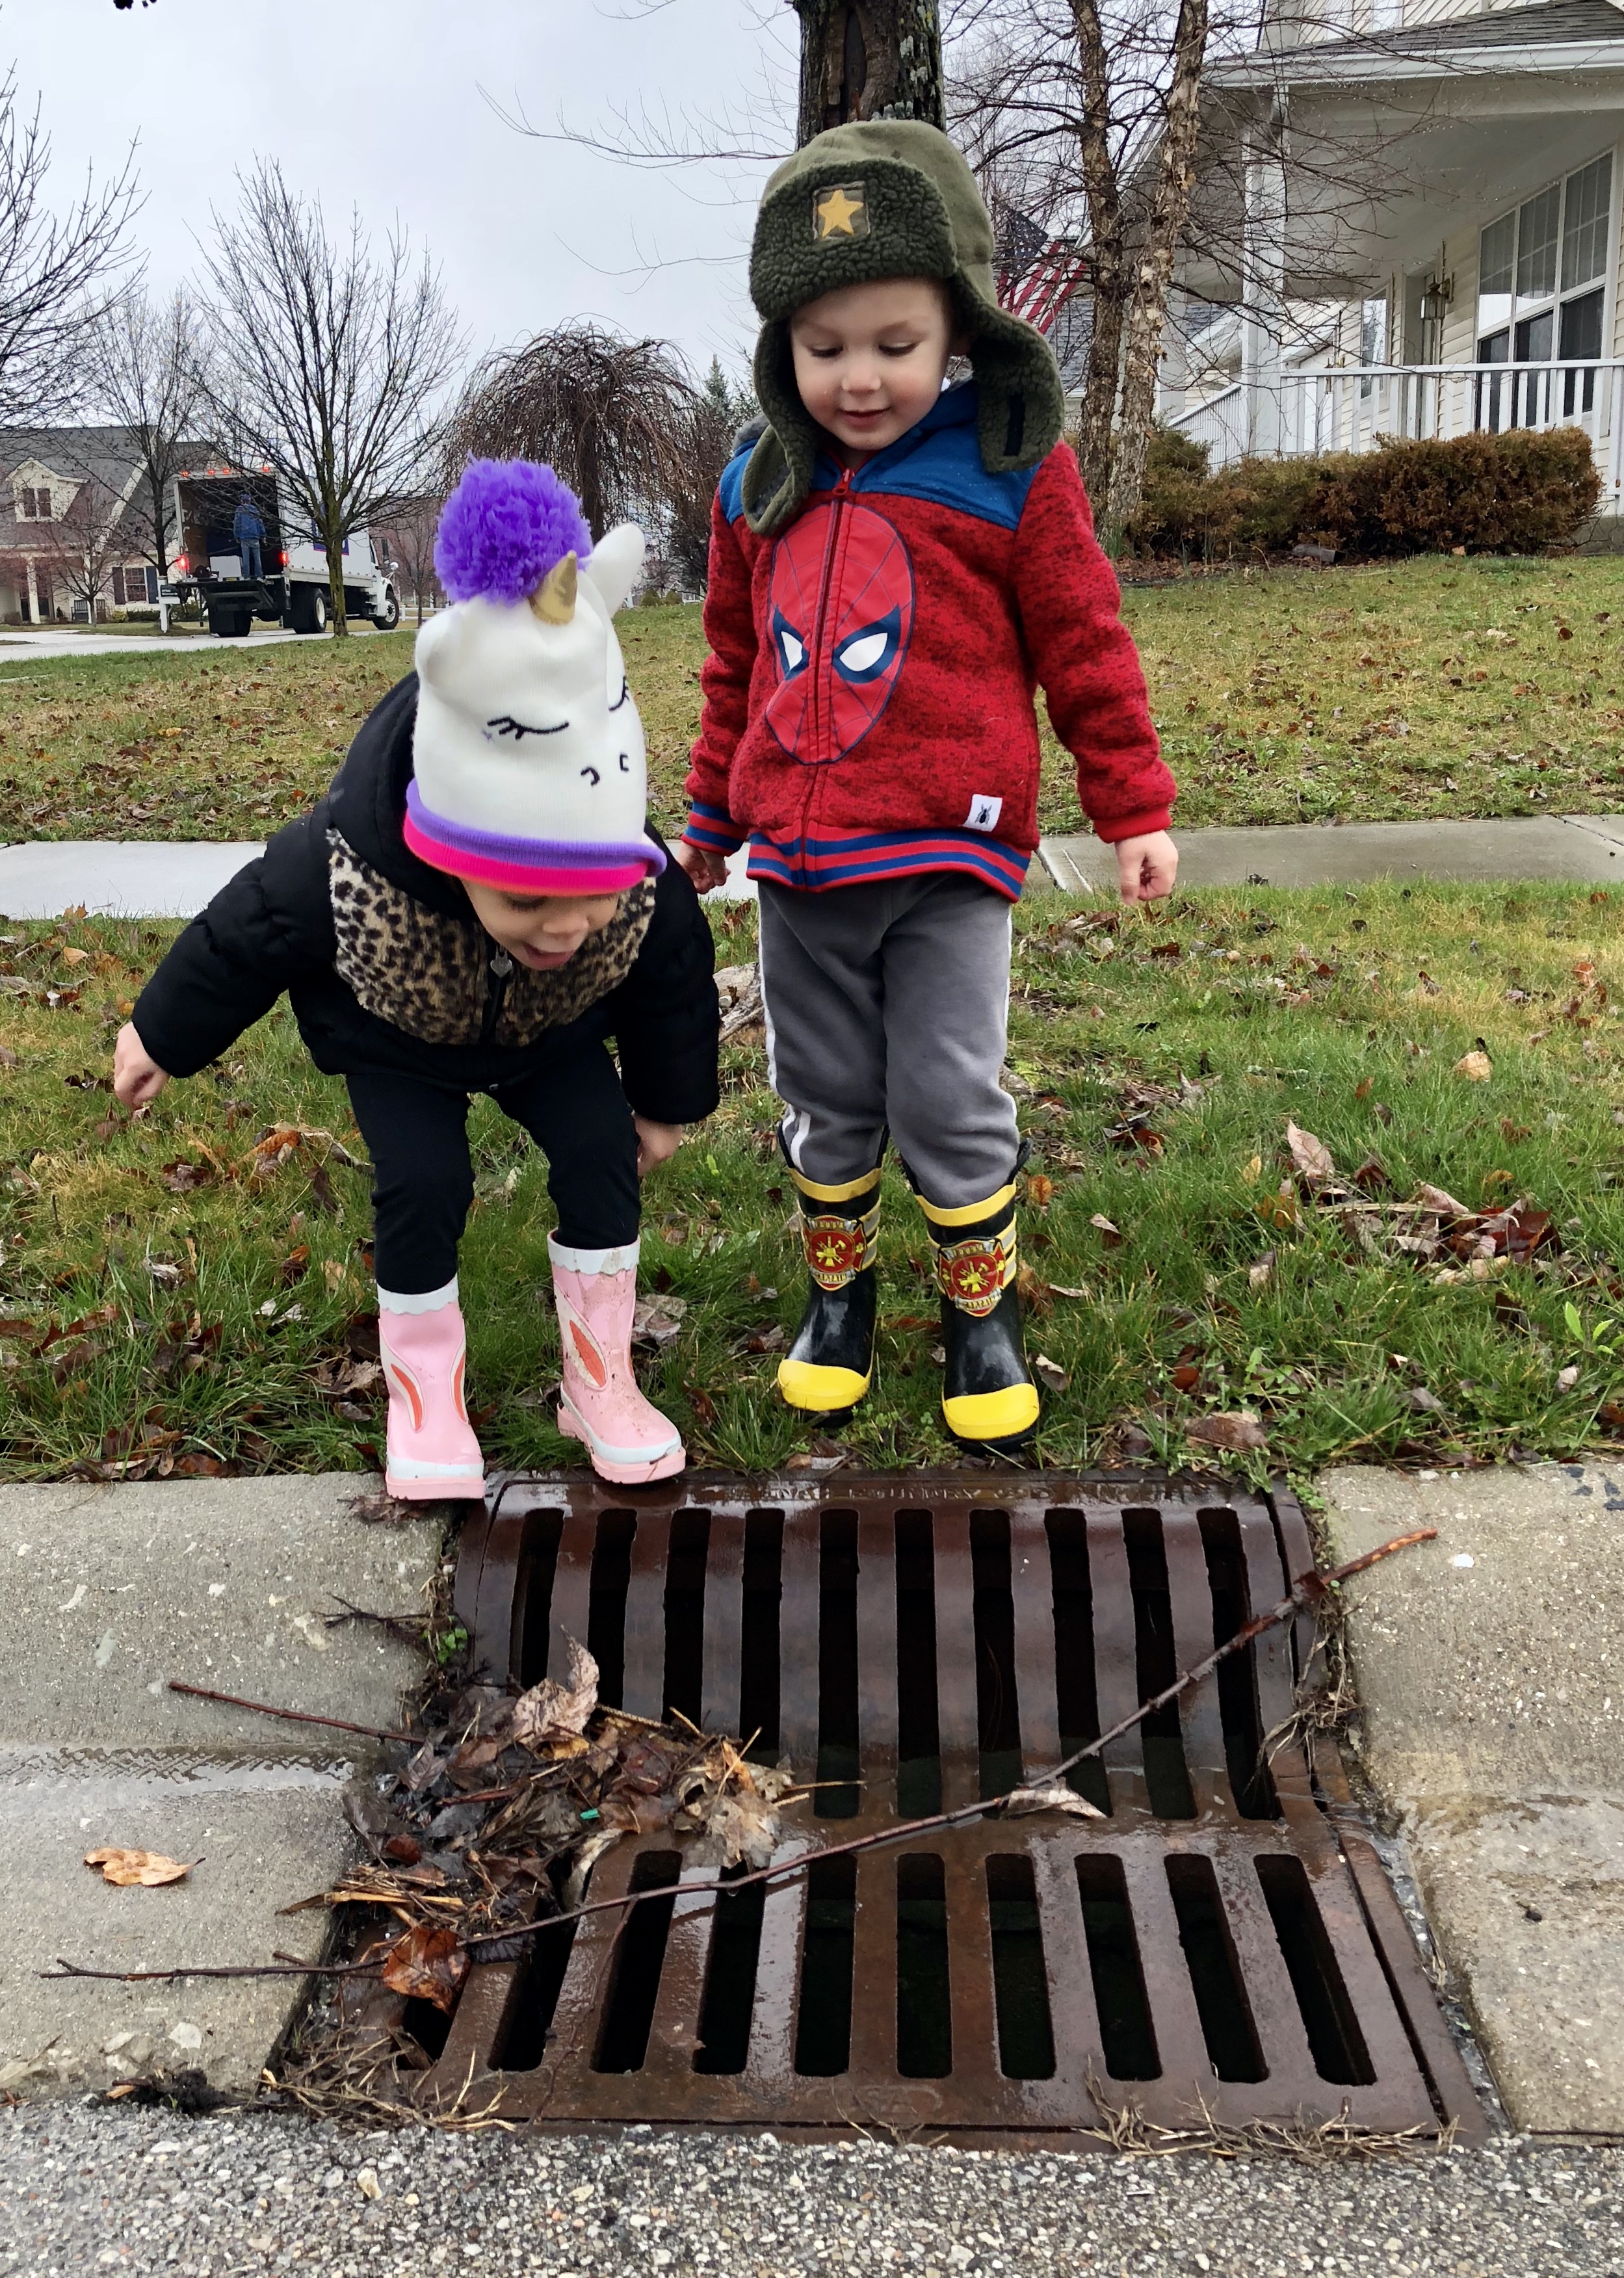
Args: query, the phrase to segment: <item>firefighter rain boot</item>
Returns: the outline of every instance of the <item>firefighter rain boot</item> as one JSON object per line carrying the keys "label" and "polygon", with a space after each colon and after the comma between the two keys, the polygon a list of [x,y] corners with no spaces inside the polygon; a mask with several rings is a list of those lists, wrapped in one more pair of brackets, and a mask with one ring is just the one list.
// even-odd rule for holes
{"label": "firefighter rain boot", "polygon": [[838,1185],[819,1185],[791,1168],[799,1198],[803,1243],[812,1286],[799,1328],[778,1372],[778,1388],[788,1405],[808,1413],[838,1414],[852,1409],[869,1391],[873,1372],[877,1314],[877,1238],[879,1217],[881,1171],[877,1167],[860,1179]]}
{"label": "firefighter rain boot", "polygon": [[378,1289],[380,1357],[388,1390],[385,1490],[392,1497],[407,1500],[482,1499],[484,1493],[484,1464],[479,1441],[468,1418],[464,1395],[466,1347],[456,1278],[442,1288],[417,1296]]}
{"label": "firefighter rain boot", "polygon": [[636,1301],[638,1241],[610,1250],[588,1250],[571,1248],[548,1236],[562,1357],[558,1429],[585,1442],[597,1475],[613,1483],[633,1484],[664,1479],[685,1468],[686,1452],[678,1429],[645,1397],[636,1382],[630,1349]]}
{"label": "firefighter rain boot", "polygon": [[984,1203],[947,1210],[921,1200],[935,1257],[946,1357],[941,1404],[948,1432],[961,1443],[1013,1452],[1031,1438],[1038,1418],[1040,1400],[1025,1360],[1017,1284],[1018,1256],[1015,1226],[1015,1187],[1013,1180]]}

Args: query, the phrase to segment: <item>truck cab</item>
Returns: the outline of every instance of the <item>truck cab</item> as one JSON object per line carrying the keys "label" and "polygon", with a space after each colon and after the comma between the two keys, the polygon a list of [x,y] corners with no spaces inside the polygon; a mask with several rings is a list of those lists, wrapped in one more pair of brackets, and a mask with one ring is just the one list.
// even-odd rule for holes
{"label": "truck cab", "polygon": [[[328,617],[329,575],[326,544],[269,468],[249,470],[215,463],[176,477],[173,525],[181,536],[172,577],[180,599],[200,600],[211,631],[220,638],[245,638],[256,619],[280,623],[300,633],[325,631]],[[342,569],[347,616],[367,620],[381,631],[392,631],[400,622],[400,606],[387,563],[367,532],[357,531],[344,542]],[[246,507],[257,516],[263,533],[256,542],[244,526]]]}

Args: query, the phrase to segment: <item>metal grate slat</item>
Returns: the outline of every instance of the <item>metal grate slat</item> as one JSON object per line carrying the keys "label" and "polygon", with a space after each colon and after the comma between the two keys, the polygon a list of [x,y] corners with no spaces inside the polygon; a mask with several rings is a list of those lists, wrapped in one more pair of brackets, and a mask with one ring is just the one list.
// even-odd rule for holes
{"label": "metal grate slat", "polygon": [[[814,1867],[743,1907],[700,1889],[715,1870],[683,1865],[681,1892],[637,1913],[589,1915],[575,1930],[550,2022],[530,2007],[556,1975],[526,1959],[475,1965],[423,2095],[542,2125],[763,2126],[812,2137],[869,2127],[925,2129],[961,2143],[1062,2143],[1128,2101],[1164,2126],[1346,2117],[1369,2128],[1482,2128],[1478,2106],[1374,1851],[1358,1826],[1333,1747],[1279,1747],[1268,1784],[1250,1769],[1259,1739],[1290,1716],[1304,1632],[1265,1639],[1199,1689],[1147,1739],[1130,1732],[1107,1751],[1111,1816],[980,1817],[819,1865],[831,1848],[899,1826],[899,1750],[908,1749],[908,1794],[933,1793],[937,1746],[944,1808],[1058,1761],[1062,1701],[1088,1715],[1088,1670],[1059,1663],[1090,1646],[1099,1730],[1134,1709],[1146,1669],[1200,1660],[1229,1623],[1275,1601],[1310,1560],[1306,1526],[1291,1499],[1045,1476],[840,1474],[823,1479],[693,1479],[628,1494],[581,1479],[509,1478],[463,1530],[454,1595],[479,1668],[533,1680],[541,1654],[560,1675],[565,1634],[595,1639],[630,1709],[659,1716],[668,1681],[713,1730],[738,1730],[744,1698],[799,1780],[829,1779],[819,1799],[786,1808],[781,1853]],[[663,1830],[614,1843],[593,1871],[594,1899],[669,1882],[683,1844]]]}

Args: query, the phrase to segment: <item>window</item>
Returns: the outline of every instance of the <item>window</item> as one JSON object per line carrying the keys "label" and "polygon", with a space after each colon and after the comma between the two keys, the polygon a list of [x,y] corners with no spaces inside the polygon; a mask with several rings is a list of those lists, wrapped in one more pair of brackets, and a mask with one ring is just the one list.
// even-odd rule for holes
{"label": "window", "polygon": [[1477,362],[1513,366],[1504,381],[1498,375],[1478,385],[1478,422],[1491,428],[1542,423],[1595,405],[1595,371],[1518,374],[1514,367],[1599,358],[1602,349],[1605,272],[1611,206],[1611,157],[1608,153],[1531,198],[1482,231],[1480,242]]}
{"label": "window", "polygon": [[38,487],[22,486],[19,493],[20,516],[22,519],[48,521],[52,518],[51,493],[50,487],[42,485]]}

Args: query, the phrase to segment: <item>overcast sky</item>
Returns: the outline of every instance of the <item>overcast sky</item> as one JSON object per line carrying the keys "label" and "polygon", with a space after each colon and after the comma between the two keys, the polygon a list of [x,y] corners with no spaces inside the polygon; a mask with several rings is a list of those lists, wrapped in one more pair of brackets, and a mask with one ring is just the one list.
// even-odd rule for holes
{"label": "overcast sky", "polygon": [[782,141],[797,22],[783,0],[677,0],[647,13],[637,0],[157,0],[120,13],[109,0],[3,0],[0,55],[15,65],[23,107],[39,96],[54,149],[50,203],[63,204],[88,164],[115,168],[133,141],[147,202],[135,226],[155,286],[169,288],[192,268],[211,206],[234,203],[235,170],[274,155],[291,186],[321,195],[331,221],[345,221],[355,205],[379,235],[398,221],[436,257],[477,351],[583,316],[675,340],[701,371],[713,353],[742,368],[755,333],[744,282],[750,216],[766,167],[735,164],[655,172],[512,131],[485,96],[540,126],[616,133],[615,109],[664,114],[670,134],[704,136],[707,117],[771,149]]}

